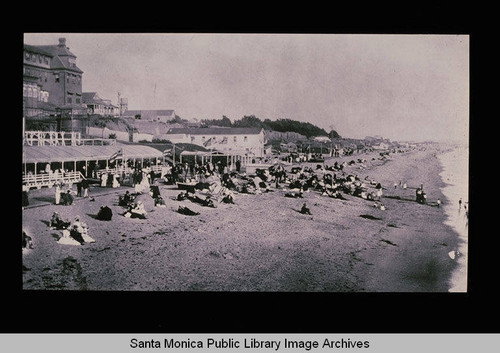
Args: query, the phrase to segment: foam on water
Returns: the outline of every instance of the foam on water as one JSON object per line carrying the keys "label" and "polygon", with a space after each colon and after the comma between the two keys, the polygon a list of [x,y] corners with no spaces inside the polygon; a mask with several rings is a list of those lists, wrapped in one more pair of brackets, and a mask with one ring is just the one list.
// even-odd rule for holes
{"label": "foam on water", "polygon": [[461,146],[455,148],[451,151],[439,155],[439,159],[444,170],[439,175],[446,184],[442,191],[447,200],[443,204],[443,208],[447,217],[446,224],[450,225],[457,233],[462,241],[458,249],[452,250],[449,254],[450,258],[458,262],[458,266],[452,275],[449,292],[467,292],[467,260],[468,238],[468,218],[465,212],[469,210],[468,197],[469,170],[468,166],[469,158],[469,150],[467,146]]}

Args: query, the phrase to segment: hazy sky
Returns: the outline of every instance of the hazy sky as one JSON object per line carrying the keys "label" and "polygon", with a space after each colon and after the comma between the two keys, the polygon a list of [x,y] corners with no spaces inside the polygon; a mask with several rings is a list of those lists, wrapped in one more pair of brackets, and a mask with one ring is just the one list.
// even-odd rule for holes
{"label": "hazy sky", "polygon": [[126,34],[44,33],[40,34],[25,34],[23,43],[35,45],[57,44],[60,37],[65,37],[67,46],[77,57],[77,66],[83,70],[83,92],[95,91],[103,98],[117,102],[117,92],[128,99],[130,109],[174,109],[177,115],[187,119],[220,118],[224,115],[233,121],[252,114],[263,120],[285,118],[310,122],[329,131],[333,128],[343,137],[362,138],[366,136],[380,135],[395,140],[449,140],[468,141],[469,109],[469,35],[457,35],[263,34]]}

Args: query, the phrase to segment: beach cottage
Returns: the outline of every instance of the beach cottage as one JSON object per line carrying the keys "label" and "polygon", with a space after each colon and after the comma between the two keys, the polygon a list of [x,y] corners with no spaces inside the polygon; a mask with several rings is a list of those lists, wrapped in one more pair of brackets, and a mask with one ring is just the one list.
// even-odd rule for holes
{"label": "beach cottage", "polygon": [[221,152],[228,155],[235,155],[257,157],[263,157],[265,154],[264,147],[265,141],[264,134],[264,130],[259,128],[219,128],[171,128],[164,137],[173,143],[189,143],[205,147],[210,150]]}

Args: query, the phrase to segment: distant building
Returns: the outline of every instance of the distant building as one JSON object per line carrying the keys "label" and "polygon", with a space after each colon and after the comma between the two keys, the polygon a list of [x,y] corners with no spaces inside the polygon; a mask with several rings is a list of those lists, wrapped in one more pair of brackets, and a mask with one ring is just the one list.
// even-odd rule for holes
{"label": "distant building", "polygon": [[78,113],[85,112],[85,107],[82,106],[82,79],[83,71],[76,66],[76,56],[69,49],[66,45],[66,38],[60,38],[57,45],[35,45],[24,44],[23,61],[23,104],[24,116],[31,117],[42,115],[54,115],[58,109],[75,111]]}
{"label": "distant building", "polygon": [[166,122],[175,118],[175,110],[128,110],[122,113],[122,117],[127,118],[136,118],[145,121]]}
{"label": "distant building", "polygon": [[191,143],[228,154],[262,157],[265,155],[264,146],[265,143],[264,130],[259,128],[171,128],[164,137],[173,143]]}
{"label": "distant building", "polygon": [[100,98],[96,92],[83,92],[82,97],[82,102],[86,105],[89,114],[95,114],[105,116],[112,116],[114,117],[119,116],[119,107],[115,106],[111,104],[111,100],[105,99]]}
{"label": "distant building", "polygon": [[328,136],[316,136],[312,139],[314,139],[314,141],[327,143],[332,141],[331,140]]}

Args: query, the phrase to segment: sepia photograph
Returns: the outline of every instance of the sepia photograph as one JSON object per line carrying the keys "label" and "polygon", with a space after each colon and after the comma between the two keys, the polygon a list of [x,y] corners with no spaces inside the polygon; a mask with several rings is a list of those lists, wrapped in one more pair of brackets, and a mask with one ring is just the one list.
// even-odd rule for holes
{"label": "sepia photograph", "polygon": [[226,293],[468,293],[469,151],[469,34],[166,33],[23,33],[22,166],[22,291],[32,292],[89,292]]}

